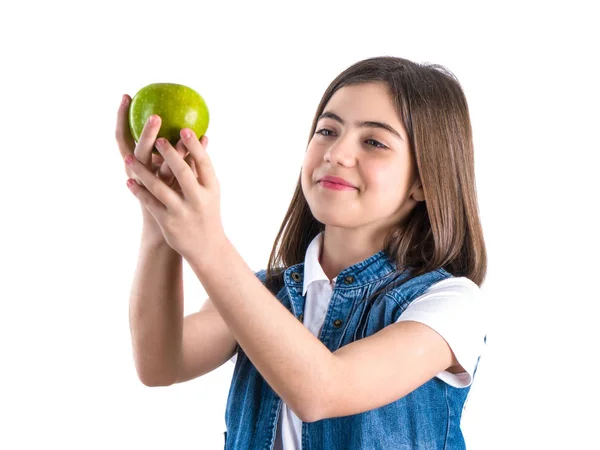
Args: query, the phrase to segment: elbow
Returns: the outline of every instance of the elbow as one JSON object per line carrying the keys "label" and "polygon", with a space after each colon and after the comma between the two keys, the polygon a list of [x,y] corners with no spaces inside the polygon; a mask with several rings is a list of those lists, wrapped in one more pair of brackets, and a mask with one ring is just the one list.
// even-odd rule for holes
{"label": "elbow", "polygon": [[140,376],[140,380],[145,386],[150,387],[164,387],[173,385],[175,383],[171,380],[163,379],[141,378]]}
{"label": "elbow", "polygon": [[175,380],[171,377],[163,376],[158,376],[155,374],[151,374],[138,372],[138,378],[142,384],[148,387],[163,387],[170,386],[175,384]]}
{"label": "elbow", "polygon": [[149,361],[138,357],[134,359],[134,365],[137,376],[139,380],[144,385],[148,387],[158,387],[171,386],[177,382],[177,375],[173,369],[174,366],[171,364],[157,363],[153,361]]}
{"label": "elbow", "polygon": [[[302,398],[297,398],[297,408],[294,412],[302,422],[311,423],[319,421],[328,418],[328,406],[330,402],[336,395],[336,388],[338,384],[337,377],[333,377],[329,374],[337,373],[332,369],[328,369],[320,373],[313,382],[305,386],[301,391],[303,394]],[[323,364],[324,367],[331,367],[333,366]]]}
{"label": "elbow", "polygon": [[317,398],[312,398],[305,402],[305,404],[292,409],[296,415],[302,422],[311,423],[315,422],[322,419],[321,411],[318,402]]}
{"label": "elbow", "polygon": [[303,412],[299,415],[298,416],[302,422],[311,423],[321,420],[319,414],[312,410],[307,410],[309,411]]}
{"label": "elbow", "polygon": [[172,381],[160,380],[151,380],[141,379],[140,377],[140,380],[145,386],[150,387],[163,387],[170,386],[174,384]]}

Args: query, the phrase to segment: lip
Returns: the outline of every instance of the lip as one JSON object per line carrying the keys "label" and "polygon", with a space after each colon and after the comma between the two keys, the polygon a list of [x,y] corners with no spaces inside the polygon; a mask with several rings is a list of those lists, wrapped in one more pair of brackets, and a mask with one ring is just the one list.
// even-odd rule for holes
{"label": "lip", "polygon": [[347,181],[341,178],[337,177],[329,176],[325,176],[318,181],[320,182],[324,182],[348,187],[352,188],[356,188],[354,185]]}
{"label": "lip", "polygon": [[354,191],[357,190],[353,187],[345,185],[333,183],[326,181],[321,181],[320,180],[319,185],[326,189],[332,190],[335,191]]}

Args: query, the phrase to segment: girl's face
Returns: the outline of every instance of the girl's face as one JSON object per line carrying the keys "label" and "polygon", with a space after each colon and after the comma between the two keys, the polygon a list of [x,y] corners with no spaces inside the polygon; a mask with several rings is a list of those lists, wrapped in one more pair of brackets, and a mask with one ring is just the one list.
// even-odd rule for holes
{"label": "girl's face", "polygon": [[[334,93],[319,119],[313,136],[308,146],[303,164],[301,179],[302,188],[314,218],[330,227],[361,228],[380,236],[384,235],[390,227],[402,220],[418,202],[424,200],[423,193],[419,180],[416,176],[414,159],[410,150],[406,132],[394,108],[385,83],[365,83],[365,84],[345,86]],[[324,176],[332,176],[344,179],[355,187],[345,190],[329,189],[327,184],[320,181]]]}

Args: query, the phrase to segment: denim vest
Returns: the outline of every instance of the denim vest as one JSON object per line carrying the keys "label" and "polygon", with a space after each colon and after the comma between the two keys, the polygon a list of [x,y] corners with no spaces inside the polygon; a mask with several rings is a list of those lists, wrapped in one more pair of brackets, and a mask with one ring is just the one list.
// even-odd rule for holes
{"label": "denim vest", "polygon": [[[454,450],[466,448],[460,426],[462,410],[470,388],[455,388],[434,377],[409,394],[387,405],[358,414],[321,420],[302,424],[302,450],[354,450],[439,449]],[[408,277],[408,272],[400,273],[384,252],[380,251],[367,259],[343,270],[337,277],[329,307],[318,339],[333,352],[351,342],[369,336],[394,323],[411,302],[425,292],[432,284],[452,276],[442,268],[413,278],[406,283],[379,294],[369,302],[364,301],[372,294],[392,283]],[[269,450],[273,448],[282,400],[270,387],[240,347],[238,347],[237,359],[228,396],[225,415],[226,428],[225,450]],[[283,286],[275,296],[299,321],[303,319],[304,299],[302,295],[304,262],[285,269],[283,276]],[[262,270],[255,274],[265,285],[266,271]]]}

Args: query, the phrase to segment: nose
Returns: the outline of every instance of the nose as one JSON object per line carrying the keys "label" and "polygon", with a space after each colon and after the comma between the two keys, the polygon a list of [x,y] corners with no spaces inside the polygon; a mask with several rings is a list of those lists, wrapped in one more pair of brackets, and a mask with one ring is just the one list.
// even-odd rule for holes
{"label": "nose", "polygon": [[339,137],[333,142],[331,144],[324,154],[324,160],[333,164],[347,167],[353,165],[356,157],[356,151],[355,144],[351,142],[351,138],[347,135]]}

